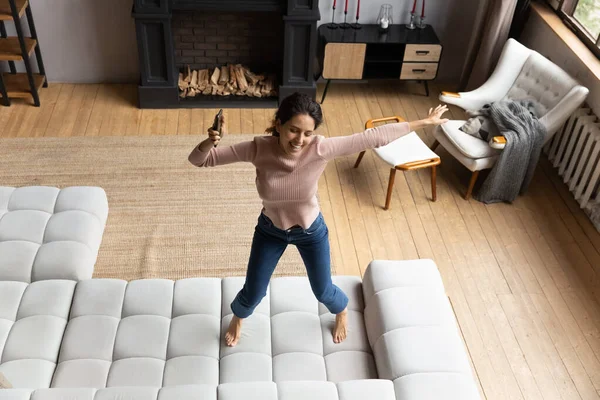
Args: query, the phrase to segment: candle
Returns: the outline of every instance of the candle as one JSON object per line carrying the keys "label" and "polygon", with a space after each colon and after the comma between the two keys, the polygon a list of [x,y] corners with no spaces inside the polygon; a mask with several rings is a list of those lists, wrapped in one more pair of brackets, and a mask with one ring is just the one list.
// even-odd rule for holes
{"label": "candle", "polygon": [[360,4],[360,0],[358,0],[357,4],[356,19],[357,21],[359,18]]}
{"label": "candle", "polygon": [[348,0],[345,0],[345,6],[344,13],[348,14],[347,13],[348,7]]}
{"label": "candle", "polygon": [[414,0],[412,11],[413,12],[410,12],[414,14],[416,9],[417,0]]}
{"label": "candle", "polygon": [[389,23],[388,19],[385,19],[385,18],[381,20],[381,28],[383,29],[387,29],[389,24]]}
{"label": "candle", "polygon": [[335,9],[336,5],[336,0],[333,0],[333,9]]}
{"label": "candle", "polygon": [[425,16],[424,12],[425,6],[425,0],[423,0],[422,7],[422,12],[421,17],[424,17]]}

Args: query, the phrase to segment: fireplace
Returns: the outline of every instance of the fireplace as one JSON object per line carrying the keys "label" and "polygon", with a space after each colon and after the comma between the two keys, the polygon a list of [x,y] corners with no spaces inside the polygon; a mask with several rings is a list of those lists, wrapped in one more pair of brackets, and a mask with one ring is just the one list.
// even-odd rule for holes
{"label": "fireplace", "polygon": [[[140,65],[139,108],[178,108],[275,107],[281,99],[296,91],[307,93],[314,98],[316,94],[313,65],[316,54],[317,36],[316,23],[320,19],[317,0],[135,0],[133,14],[135,19]],[[221,90],[197,90],[191,94],[182,88],[182,78],[187,76],[188,86],[191,78],[190,70],[206,77],[206,70],[211,76],[215,69],[228,70],[236,66],[244,71],[251,70],[251,77],[260,76],[266,80],[259,83],[263,86],[268,79],[270,91],[256,83],[255,96],[251,92],[233,94],[222,88],[231,86],[221,78]],[[252,81],[248,85],[254,90]]]}

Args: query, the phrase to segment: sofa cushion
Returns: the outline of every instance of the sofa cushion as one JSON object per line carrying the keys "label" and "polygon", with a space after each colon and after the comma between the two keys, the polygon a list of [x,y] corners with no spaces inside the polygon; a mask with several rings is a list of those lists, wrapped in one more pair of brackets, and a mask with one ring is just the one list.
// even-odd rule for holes
{"label": "sofa cushion", "polygon": [[75,281],[61,280],[51,280],[49,281],[40,281],[29,284],[13,281],[0,281],[0,372],[4,374],[14,387],[21,388],[49,388],[54,373],[62,340],[68,317],[75,285]]}
{"label": "sofa cushion", "polygon": [[221,280],[204,278],[175,281],[152,279],[128,282],[111,279],[93,279],[80,282],[75,292],[71,316],[65,335],[56,375],[52,387],[97,387],[139,386],[156,387],[186,384],[218,384],[220,329],[220,294]]}
{"label": "sofa cushion", "polygon": [[28,282],[49,279],[66,279],[77,280],[91,278],[107,218],[108,208],[106,193],[99,187],[70,187],[62,189],[42,186],[21,187],[23,188],[0,187],[0,280]]}
{"label": "sofa cushion", "polygon": [[404,376],[394,381],[395,392],[398,399],[438,399],[442,398],[463,399],[479,399],[480,397],[477,388],[468,374],[461,373],[441,372],[429,372],[431,373],[413,374]]}

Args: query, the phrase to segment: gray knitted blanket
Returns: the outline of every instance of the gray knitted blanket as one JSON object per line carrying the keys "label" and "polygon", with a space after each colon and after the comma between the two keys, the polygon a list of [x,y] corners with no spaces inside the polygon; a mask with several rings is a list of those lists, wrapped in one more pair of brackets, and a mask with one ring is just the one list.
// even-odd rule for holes
{"label": "gray knitted blanket", "polygon": [[492,119],[507,142],[496,163],[477,194],[474,198],[485,203],[492,203],[504,201],[513,202],[519,194],[525,193],[530,183],[536,168],[546,134],[546,129],[531,111],[534,107],[532,100],[522,100],[520,101],[500,101],[485,106],[480,112]]}

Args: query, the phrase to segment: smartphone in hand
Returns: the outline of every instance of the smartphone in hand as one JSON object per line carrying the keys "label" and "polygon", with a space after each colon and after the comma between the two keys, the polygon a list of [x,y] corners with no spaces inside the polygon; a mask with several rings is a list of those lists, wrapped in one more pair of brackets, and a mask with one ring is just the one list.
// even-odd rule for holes
{"label": "smartphone in hand", "polygon": [[[223,109],[220,109],[220,110],[215,117],[212,128],[212,130],[216,131],[220,133],[220,136],[222,136],[221,127],[221,117],[223,113]],[[217,147],[216,143],[213,147]]]}

